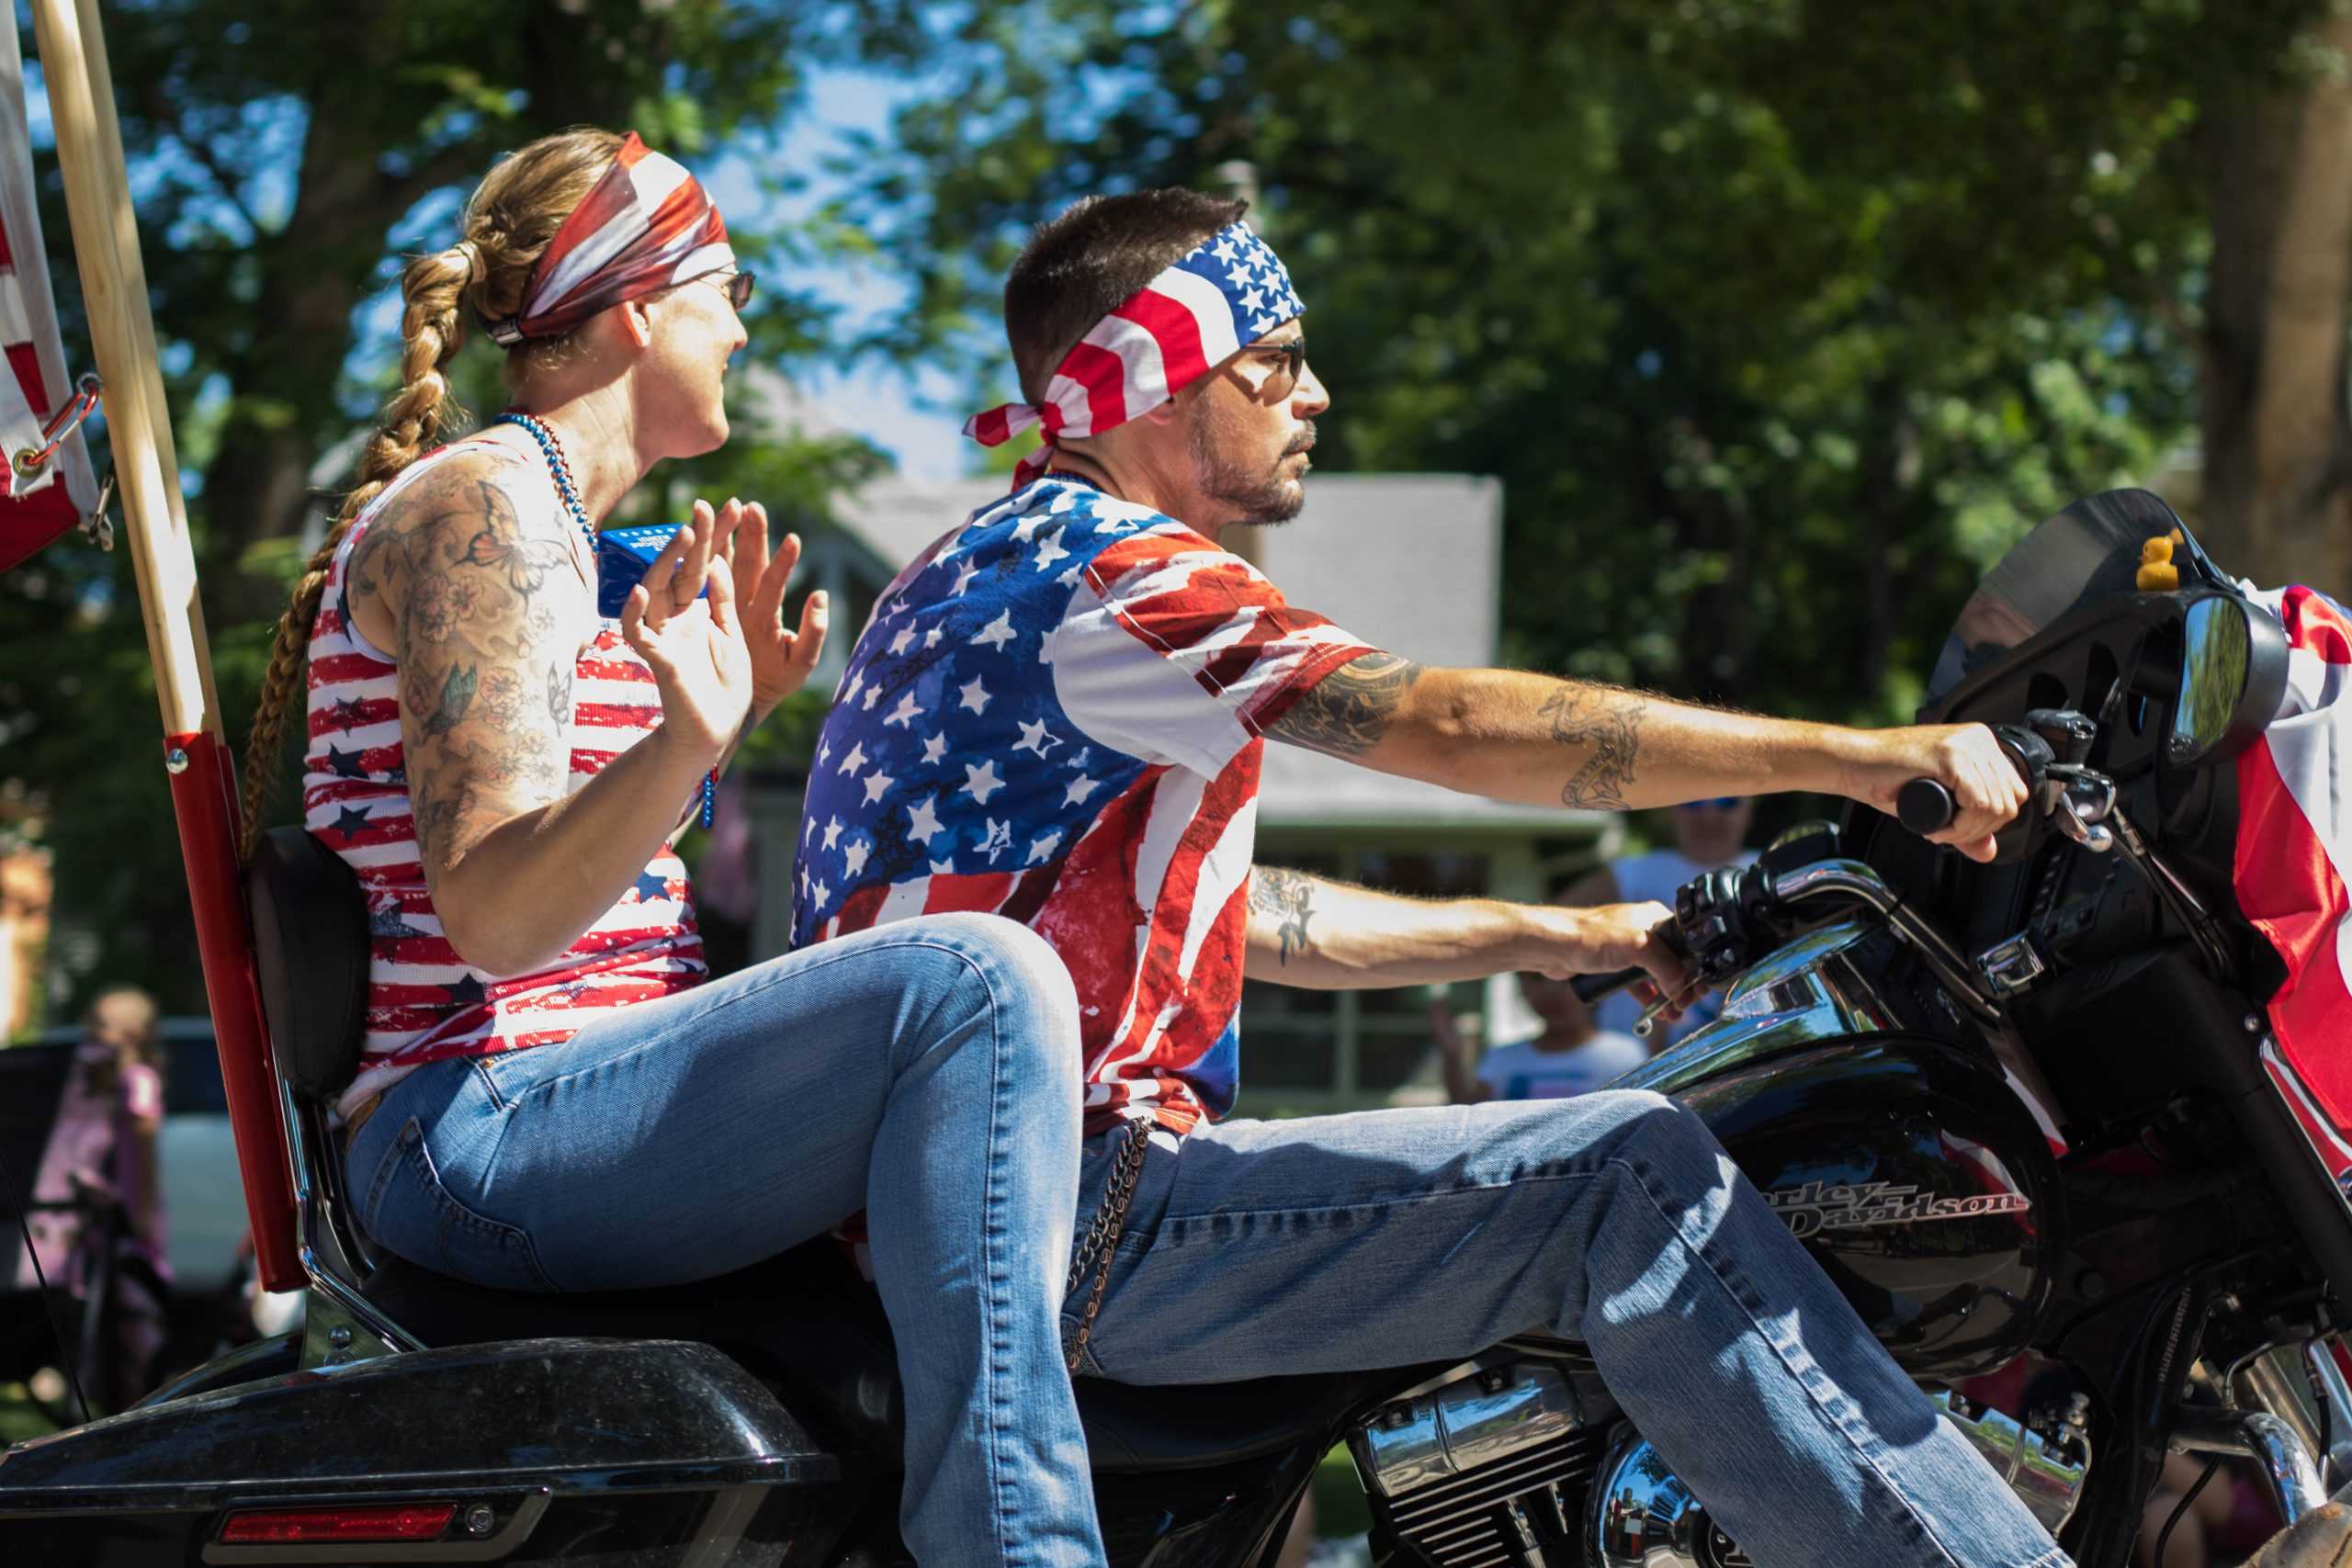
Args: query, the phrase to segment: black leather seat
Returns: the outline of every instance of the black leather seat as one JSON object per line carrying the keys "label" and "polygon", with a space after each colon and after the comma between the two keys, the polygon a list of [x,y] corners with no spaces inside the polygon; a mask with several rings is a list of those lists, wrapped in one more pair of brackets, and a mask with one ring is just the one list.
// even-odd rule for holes
{"label": "black leather seat", "polygon": [[[358,1288],[382,1313],[420,1341],[433,1347],[548,1336],[691,1339],[711,1343],[823,1408],[805,1410],[835,1443],[896,1458],[902,1420],[894,1345],[877,1298],[831,1242],[822,1238],[718,1280],[650,1291],[542,1294],[493,1290],[447,1278],[386,1254]],[[261,836],[247,879],[264,1004],[278,1070],[313,1114],[356,1073],[368,964],[368,926],[356,878],[339,858],[302,829],[281,827]],[[1272,1454],[1435,1369],[1422,1368],[1177,1387],[1138,1387],[1082,1379],[1077,1388],[1094,1466],[1118,1472],[1204,1467]]]}

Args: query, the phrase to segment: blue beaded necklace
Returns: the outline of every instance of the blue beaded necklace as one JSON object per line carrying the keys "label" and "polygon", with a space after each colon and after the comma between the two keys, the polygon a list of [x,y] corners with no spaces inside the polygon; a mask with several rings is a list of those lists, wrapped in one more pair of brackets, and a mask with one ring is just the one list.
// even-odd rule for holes
{"label": "blue beaded necklace", "polygon": [[[589,519],[559,439],[546,423],[526,412],[510,409],[498,414],[492,423],[514,425],[528,434],[539,446],[563,505],[584,537],[592,565],[599,560],[597,531]],[[708,830],[714,820],[716,768],[707,773],[700,787],[698,824]]]}

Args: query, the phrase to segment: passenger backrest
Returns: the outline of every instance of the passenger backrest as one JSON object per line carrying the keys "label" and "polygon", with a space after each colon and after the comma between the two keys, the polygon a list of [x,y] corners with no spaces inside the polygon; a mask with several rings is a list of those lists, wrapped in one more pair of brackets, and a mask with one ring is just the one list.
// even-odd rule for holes
{"label": "passenger backrest", "polygon": [[261,998],[278,1072],[299,1093],[315,1099],[332,1096],[349,1084],[357,1068],[369,967],[369,927],[360,884],[347,864],[301,828],[279,827],[262,834],[247,873],[247,894],[254,931]]}

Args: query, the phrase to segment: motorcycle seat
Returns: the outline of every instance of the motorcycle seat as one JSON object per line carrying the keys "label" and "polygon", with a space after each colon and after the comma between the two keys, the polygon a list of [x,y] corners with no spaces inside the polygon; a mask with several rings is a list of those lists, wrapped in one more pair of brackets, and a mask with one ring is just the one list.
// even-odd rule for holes
{"label": "motorcycle seat", "polygon": [[[366,1285],[368,1299],[431,1348],[526,1337],[675,1338],[709,1342],[823,1408],[796,1411],[836,1443],[895,1461],[901,1448],[902,1416],[893,1340],[877,1298],[831,1243],[821,1239],[721,1279],[667,1288],[609,1292],[519,1293],[475,1286],[387,1256]],[[1265,1457],[1331,1430],[1341,1417],[1426,1376],[1433,1367],[1278,1377],[1216,1384],[1140,1386],[1081,1378],[1077,1399],[1094,1469],[1127,1472],[1205,1468]]]}

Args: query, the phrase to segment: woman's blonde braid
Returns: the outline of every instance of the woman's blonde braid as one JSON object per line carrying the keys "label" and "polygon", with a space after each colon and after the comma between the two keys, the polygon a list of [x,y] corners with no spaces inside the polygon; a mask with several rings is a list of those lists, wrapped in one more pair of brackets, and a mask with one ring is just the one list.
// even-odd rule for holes
{"label": "woman's blonde braid", "polygon": [[336,550],[368,504],[435,441],[445,427],[459,416],[443,371],[464,340],[459,310],[477,262],[460,248],[412,259],[402,274],[402,386],[364,452],[356,488],[346,496],[335,522],[307,564],[277,624],[247,748],[241,829],[240,857],[249,860],[260,829],[260,821],[279,772],[284,731],[296,683],[305,663],[310,630],[319,608]]}

